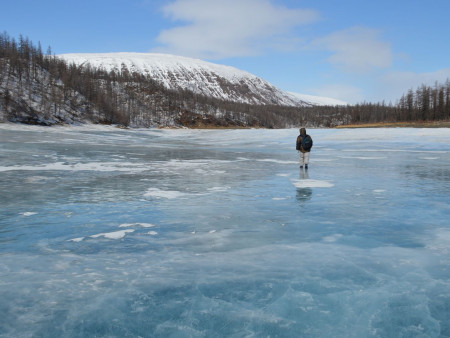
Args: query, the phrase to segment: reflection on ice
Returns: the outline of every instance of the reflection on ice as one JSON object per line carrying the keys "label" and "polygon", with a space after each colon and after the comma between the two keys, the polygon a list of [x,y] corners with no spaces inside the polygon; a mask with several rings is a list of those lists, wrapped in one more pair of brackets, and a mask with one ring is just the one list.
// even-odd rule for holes
{"label": "reflection on ice", "polygon": [[324,181],[320,180],[310,179],[308,169],[304,170],[301,167],[300,172],[300,176],[298,180],[291,180],[294,186],[298,188],[298,189],[311,188],[329,188],[334,187],[334,184],[328,181]]}
{"label": "reflection on ice", "polygon": [[334,186],[334,184],[330,182],[326,181],[317,180],[309,179],[305,179],[303,180],[293,180],[293,185],[298,188],[330,188]]}
{"label": "reflection on ice", "polygon": [[0,128],[0,337],[44,336],[48,337],[81,336],[144,337],[151,336],[232,337],[263,336],[296,337],[446,337],[450,336],[450,274],[449,270],[450,252],[450,134],[447,129],[309,130],[314,140],[309,170],[300,170],[293,144],[299,130],[123,130],[105,126],[45,128],[4,124]]}

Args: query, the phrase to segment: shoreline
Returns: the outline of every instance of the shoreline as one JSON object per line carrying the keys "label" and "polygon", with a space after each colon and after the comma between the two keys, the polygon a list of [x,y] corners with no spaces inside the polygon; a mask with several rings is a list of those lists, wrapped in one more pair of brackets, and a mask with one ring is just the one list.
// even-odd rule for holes
{"label": "shoreline", "polygon": [[[140,127],[134,127],[112,124],[88,123],[67,124],[63,123],[61,124],[47,125],[20,123],[16,122],[2,121],[0,125],[33,126],[37,126],[46,128],[59,127],[93,126],[114,127],[120,129],[125,129],[129,130],[138,129],[158,129],[163,130],[180,129],[203,130],[241,130],[264,129],[271,130],[282,129],[294,129],[300,127],[276,128],[271,128],[259,126],[239,126],[235,125],[231,126],[204,125],[184,126],[162,126]],[[371,123],[349,124],[330,127],[308,127],[308,129],[351,129],[374,128],[450,128],[450,121],[421,121],[419,122],[385,122]]]}
{"label": "shoreline", "polygon": [[333,129],[345,129],[368,128],[450,128],[450,121],[416,121],[414,122],[386,122],[368,123],[354,124],[342,125],[331,128]]}

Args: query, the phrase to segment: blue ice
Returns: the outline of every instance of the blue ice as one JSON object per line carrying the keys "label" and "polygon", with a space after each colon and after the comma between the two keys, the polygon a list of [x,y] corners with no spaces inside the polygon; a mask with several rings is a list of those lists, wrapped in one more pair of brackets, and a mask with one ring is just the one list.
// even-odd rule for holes
{"label": "blue ice", "polygon": [[408,337],[450,337],[450,129],[364,129],[356,130],[308,129],[314,140],[309,171],[300,170],[294,144],[298,130],[129,130],[97,126],[44,128],[0,123],[0,337]]}

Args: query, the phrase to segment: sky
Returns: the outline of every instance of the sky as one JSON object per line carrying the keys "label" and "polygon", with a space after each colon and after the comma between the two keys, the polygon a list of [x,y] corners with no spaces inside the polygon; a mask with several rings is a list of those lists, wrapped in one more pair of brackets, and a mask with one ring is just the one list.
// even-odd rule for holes
{"label": "sky", "polygon": [[406,92],[423,84],[445,83],[450,77],[450,0],[447,0],[212,0],[0,0],[0,30],[17,39],[21,35],[36,43],[40,42],[44,50],[49,46],[54,54],[73,53],[138,52],[166,53],[197,58],[215,63],[233,66],[259,76],[285,91],[334,98],[353,104],[364,102],[395,102]]}

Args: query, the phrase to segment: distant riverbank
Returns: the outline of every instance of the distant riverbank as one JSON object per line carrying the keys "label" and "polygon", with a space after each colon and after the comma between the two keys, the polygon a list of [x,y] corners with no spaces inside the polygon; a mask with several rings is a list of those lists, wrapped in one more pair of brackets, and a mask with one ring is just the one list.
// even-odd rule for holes
{"label": "distant riverbank", "polygon": [[352,124],[336,126],[335,128],[340,128],[338,129],[347,128],[398,128],[402,127],[417,128],[450,128],[450,121],[419,121],[415,122],[386,122],[372,123]]}

